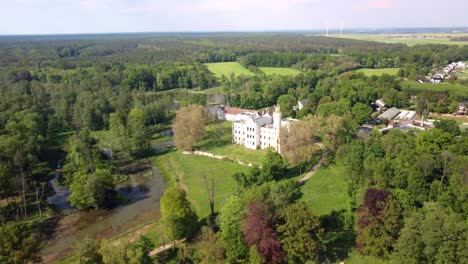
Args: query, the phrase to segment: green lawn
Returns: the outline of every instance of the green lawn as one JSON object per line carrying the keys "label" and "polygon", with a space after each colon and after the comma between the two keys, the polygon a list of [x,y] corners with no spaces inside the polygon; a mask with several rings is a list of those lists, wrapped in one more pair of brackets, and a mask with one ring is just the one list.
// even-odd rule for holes
{"label": "green lawn", "polygon": [[468,79],[468,69],[466,69],[462,72],[460,72],[456,74],[459,80],[464,80]]}
{"label": "green lawn", "polygon": [[273,67],[259,67],[259,69],[267,75],[278,75],[289,76],[287,75],[295,76],[301,73],[301,71],[291,68]]}
{"label": "green lawn", "polygon": [[255,74],[254,73],[250,71],[240,64],[236,62],[223,62],[219,63],[207,63],[205,64],[211,72],[212,72],[218,77],[220,77],[224,75],[228,77],[233,73],[236,75],[243,75],[252,76]]}
{"label": "green lawn", "polygon": [[217,124],[211,124],[207,125],[206,129],[207,133],[205,139],[197,144],[195,147],[199,150],[209,152],[216,155],[220,155],[225,156],[231,160],[236,161],[241,161],[247,164],[251,163],[254,165],[260,166],[266,156],[267,150],[254,150],[248,149],[243,146],[232,143],[232,122],[225,121]]}
{"label": "green lawn", "polygon": [[240,165],[231,161],[212,159],[206,157],[190,155],[185,155],[178,151],[172,151],[156,157],[155,162],[156,166],[160,168],[165,177],[179,182],[182,187],[187,190],[188,198],[194,207],[199,217],[203,218],[209,215],[210,212],[206,187],[203,176],[206,175],[208,179],[213,178],[215,185],[215,210],[218,211],[225,201],[229,197],[235,193],[237,189],[237,185],[232,176],[236,172],[247,172],[249,167]]}
{"label": "green lawn", "polygon": [[347,193],[347,184],[344,178],[345,173],[342,165],[332,164],[327,167],[321,167],[305,184],[302,188],[303,196],[301,199],[308,204],[314,213],[319,216],[328,214],[333,210],[339,211],[339,210],[347,208],[350,199]]}
{"label": "green lawn", "polygon": [[468,45],[468,41],[450,41],[449,37],[466,36],[466,34],[440,33],[419,33],[417,34],[358,34],[330,35],[331,37],[344,38],[356,39],[361,40],[382,42],[389,43],[401,43],[410,46],[428,44],[434,44],[457,45]]}
{"label": "green lawn", "polygon": [[384,74],[393,75],[397,75],[399,68],[382,68],[376,69],[368,68],[365,68],[361,69],[355,71],[357,72],[361,72],[365,74],[367,76],[374,76],[372,75],[380,76]]}

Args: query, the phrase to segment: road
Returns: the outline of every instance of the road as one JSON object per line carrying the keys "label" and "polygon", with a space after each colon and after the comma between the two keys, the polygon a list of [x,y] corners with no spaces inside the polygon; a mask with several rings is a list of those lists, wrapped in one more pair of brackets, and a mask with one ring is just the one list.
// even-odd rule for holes
{"label": "road", "polygon": [[299,180],[299,184],[303,184],[304,183],[312,176],[316,173],[316,172],[321,166],[325,160],[327,156],[327,151],[325,147],[322,143],[315,143],[322,149],[322,153],[321,158],[317,164]]}

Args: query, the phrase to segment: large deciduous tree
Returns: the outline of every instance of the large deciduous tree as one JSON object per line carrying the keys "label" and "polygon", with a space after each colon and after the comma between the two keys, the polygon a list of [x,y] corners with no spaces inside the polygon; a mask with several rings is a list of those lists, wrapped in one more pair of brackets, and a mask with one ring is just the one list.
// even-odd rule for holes
{"label": "large deciduous tree", "polygon": [[315,261],[319,259],[320,254],[324,248],[322,240],[322,235],[323,231],[321,227],[318,218],[312,214],[306,204],[302,203],[297,203],[289,206],[284,210],[284,224],[278,226],[278,230],[281,234],[281,242],[283,250],[286,252],[286,258],[289,263],[305,263],[310,260]]}
{"label": "large deciduous tree", "polygon": [[162,220],[167,224],[167,232],[170,238],[175,240],[187,236],[191,235],[195,229],[198,220],[197,216],[190,203],[186,197],[186,192],[179,187],[173,186],[175,187],[170,187],[165,191],[163,196],[160,201],[161,205]]}
{"label": "large deciduous tree", "polygon": [[254,202],[249,204],[246,211],[246,216],[244,220],[243,232],[246,243],[250,247],[255,246],[260,254],[267,263],[280,263],[282,260],[281,246],[276,232],[274,229],[274,225],[268,214],[268,208],[264,203],[258,202]]}
{"label": "large deciduous tree", "polygon": [[173,124],[174,140],[175,145],[179,148],[185,150],[192,150],[195,143],[200,140],[205,136],[205,126],[207,119],[207,114],[205,108],[199,105],[191,105],[180,109],[177,113]]}
{"label": "large deciduous tree", "polygon": [[241,227],[244,214],[244,204],[241,199],[237,196],[233,196],[225,203],[220,212],[219,220],[220,230],[220,237],[223,243],[228,261],[233,262],[238,262],[246,258],[248,253],[248,249],[244,242],[243,235]]}
{"label": "large deciduous tree", "polygon": [[384,190],[370,189],[365,194],[364,204],[358,211],[358,222],[359,232],[357,238],[357,243],[359,251],[364,254],[383,257],[384,256],[388,256],[393,249],[393,246],[398,237],[401,226],[402,211],[399,203],[390,192]]}

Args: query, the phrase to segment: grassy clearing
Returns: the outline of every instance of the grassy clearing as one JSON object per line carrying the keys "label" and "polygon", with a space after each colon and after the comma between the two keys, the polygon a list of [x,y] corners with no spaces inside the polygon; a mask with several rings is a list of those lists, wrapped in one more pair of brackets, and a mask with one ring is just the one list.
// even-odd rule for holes
{"label": "grassy clearing", "polygon": [[468,42],[464,41],[450,41],[450,37],[466,36],[466,34],[440,33],[419,33],[417,34],[352,34],[336,35],[332,35],[332,37],[345,38],[362,40],[371,41],[383,42],[388,43],[400,43],[405,44],[409,46],[429,44],[461,45],[468,45]]}
{"label": "grassy clearing", "polygon": [[236,172],[247,172],[249,168],[230,161],[212,159],[205,157],[190,155],[185,155],[178,151],[171,151],[162,155],[156,157],[155,164],[159,167],[166,178],[173,179],[173,181],[178,181],[181,186],[187,190],[188,199],[191,202],[200,218],[208,216],[210,212],[207,193],[203,175],[214,179],[215,187],[215,210],[219,210],[226,200],[228,198],[236,192],[237,185],[232,176]]}
{"label": "grassy clearing", "polygon": [[228,77],[233,73],[235,74],[233,75],[243,75],[252,76],[255,74],[254,73],[250,71],[240,64],[236,62],[222,62],[220,63],[207,63],[205,64],[211,72],[213,72],[217,77],[221,77],[224,75]]}
{"label": "grassy clearing", "polygon": [[301,71],[292,68],[274,67],[259,67],[259,69],[267,75],[276,75],[291,76],[295,76],[301,73]]}
{"label": "grassy clearing", "polygon": [[461,80],[467,80],[468,78],[468,69],[466,69],[462,72],[460,72],[456,74],[458,79]]}
{"label": "grassy clearing", "polygon": [[251,163],[254,165],[260,166],[264,159],[267,153],[267,150],[254,150],[248,149],[243,146],[232,143],[232,123],[228,121],[226,121],[219,123],[214,123],[207,125],[206,130],[206,135],[205,139],[197,144],[196,148],[200,150],[212,153],[212,154],[225,156],[231,160],[236,161],[241,161],[247,164]]}
{"label": "grassy clearing", "polygon": [[355,71],[357,72],[361,72],[365,74],[367,76],[374,76],[372,75],[380,76],[384,74],[393,75],[397,75],[399,68],[384,68],[374,69],[368,68],[365,68],[361,69]]}
{"label": "grassy clearing", "polygon": [[336,164],[332,164],[327,167],[321,167],[305,184],[302,188],[303,196],[301,199],[308,204],[314,213],[321,216],[329,213],[333,210],[338,211],[342,209],[346,209],[349,203],[349,197],[347,193],[347,184],[344,178],[344,166]]}

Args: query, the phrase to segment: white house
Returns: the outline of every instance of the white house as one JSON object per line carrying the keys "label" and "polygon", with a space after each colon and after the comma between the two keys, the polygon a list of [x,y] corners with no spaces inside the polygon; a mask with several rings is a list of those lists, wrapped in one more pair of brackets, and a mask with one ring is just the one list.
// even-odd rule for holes
{"label": "white house", "polygon": [[261,116],[257,113],[239,113],[244,117],[240,118],[233,118],[238,120],[232,123],[232,139],[235,144],[243,145],[247,148],[252,149],[266,149],[270,147],[280,152],[280,146],[279,142],[280,134],[280,128],[283,126],[287,126],[292,122],[297,120],[288,118],[282,120],[279,107],[276,107],[271,117],[267,110],[267,112]]}

